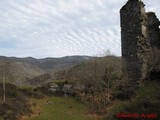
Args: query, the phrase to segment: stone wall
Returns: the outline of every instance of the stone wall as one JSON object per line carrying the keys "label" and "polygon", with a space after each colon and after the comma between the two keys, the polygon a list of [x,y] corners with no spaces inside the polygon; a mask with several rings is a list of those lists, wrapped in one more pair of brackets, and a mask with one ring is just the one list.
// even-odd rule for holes
{"label": "stone wall", "polygon": [[149,72],[143,69],[149,69],[147,65],[146,58],[148,58],[154,46],[158,47],[159,44],[160,46],[160,38],[159,21],[155,15],[154,13],[150,12],[151,13],[147,13],[145,12],[144,3],[140,0],[128,0],[128,2],[122,7],[120,11],[121,27],[121,34],[122,54],[122,70],[125,76],[127,76],[129,80],[134,81],[138,81],[142,78],[143,79],[147,76],[148,73]]}

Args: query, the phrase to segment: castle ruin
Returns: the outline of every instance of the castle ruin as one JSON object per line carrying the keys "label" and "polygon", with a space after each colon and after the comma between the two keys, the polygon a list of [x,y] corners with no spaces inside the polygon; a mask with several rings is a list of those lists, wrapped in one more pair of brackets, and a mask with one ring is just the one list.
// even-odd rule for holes
{"label": "castle ruin", "polygon": [[156,16],[155,13],[151,12],[146,13],[145,11],[144,4],[141,0],[128,0],[128,2],[122,7],[120,11],[121,27],[121,34],[122,54],[122,70],[124,74],[127,78],[128,79],[135,82],[136,81],[147,79],[154,77],[159,77],[160,80],[160,30],[159,28],[160,22]]}

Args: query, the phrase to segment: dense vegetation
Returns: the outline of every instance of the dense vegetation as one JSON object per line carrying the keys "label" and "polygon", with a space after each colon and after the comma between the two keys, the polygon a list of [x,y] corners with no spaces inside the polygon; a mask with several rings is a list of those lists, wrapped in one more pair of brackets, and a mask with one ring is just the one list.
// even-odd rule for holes
{"label": "dense vegetation", "polygon": [[14,85],[7,83],[6,86],[6,101],[5,103],[1,103],[3,102],[2,99],[3,97],[2,96],[3,94],[2,85],[0,82],[0,96],[1,94],[0,99],[1,97],[0,102],[0,116],[5,120],[16,120],[21,119],[19,118],[23,115],[29,114],[28,115],[32,113],[31,109],[30,108],[30,107],[32,105],[28,104],[27,100],[27,96],[20,90]]}

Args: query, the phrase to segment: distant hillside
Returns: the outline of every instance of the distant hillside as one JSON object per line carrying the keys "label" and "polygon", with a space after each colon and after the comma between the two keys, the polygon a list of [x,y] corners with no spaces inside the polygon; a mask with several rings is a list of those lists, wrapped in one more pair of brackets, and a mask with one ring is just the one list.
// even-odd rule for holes
{"label": "distant hillside", "polygon": [[3,76],[4,72],[4,67],[6,70],[5,69],[6,73],[6,81],[10,83],[15,83],[13,84],[19,85],[23,83],[23,82],[33,78],[37,76],[41,75],[45,73],[45,71],[35,66],[31,65],[27,63],[21,62],[15,62],[9,61],[5,67],[4,65],[4,61],[0,61],[0,81],[2,81],[2,79],[4,75]]}
{"label": "distant hillside", "polygon": [[31,57],[23,58],[10,57],[0,56],[0,81],[2,81],[4,70],[4,62],[8,62],[7,69],[7,81],[14,84],[19,85],[27,83],[26,81],[32,81],[36,80],[38,84],[39,79],[42,83],[42,80],[44,83],[47,81],[43,80],[44,77],[41,76],[46,76],[45,74],[52,71],[52,72],[66,69],[71,67],[84,61],[91,59],[91,57],[87,56],[70,56],[59,58],[50,58],[36,59]]}
{"label": "distant hillside", "polygon": [[22,59],[23,61],[36,66],[46,71],[55,70],[61,70],[68,67],[73,66],[82,62],[91,58],[92,57],[86,56],[66,56],[68,57],[56,58],[48,58],[40,59],[28,58],[24,58]]}
{"label": "distant hillside", "polygon": [[84,61],[76,65],[72,66],[71,66],[68,68],[57,71],[52,72],[52,71],[42,75],[34,78],[27,81],[26,84],[36,85],[39,86],[44,84],[47,82],[51,82],[55,80],[66,80],[69,82],[74,83],[91,80],[95,79],[96,76],[97,81],[101,79],[105,73],[105,69],[107,68],[114,67],[112,68],[115,73],[113,73],[120,76],[121,74],[121,58],[113,56],[108,56],[106,57],[93,57],[86,61]]}
{"label": "distant hillside", "polygon": [[31,79],[24,82],[25,85],[30,85],[35,87],[40,86],[41,86],[50,82],[53,80],[54,76],[51,75],[51,73],[47,73],[43,74],[39,76],[37,76]]}
{"label": "distant hillside", "polygon": [[8,57],[0,56],[0,60],[6,60],[6,59],[12,62],[20,62],[27,63],[31,65],[33,65],[37,67],[46,71],[61,69],[62,69],[75,65],[79,63],[87,60],[93,57],[87,56],[68,56],[60,58],[48,58],[38,59],[30,57],[24,58]]}

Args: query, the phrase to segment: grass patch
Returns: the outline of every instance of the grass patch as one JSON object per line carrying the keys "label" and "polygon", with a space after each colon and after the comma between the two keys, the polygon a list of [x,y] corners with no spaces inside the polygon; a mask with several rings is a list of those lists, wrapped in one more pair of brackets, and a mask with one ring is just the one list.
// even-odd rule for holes
{"label": "grass patch", "polygon": [[35,113],[36,114],[32,116],[25,119],[26,120],[59,120],[97,120],[99,119],[89,116],[86,115],[87,109],[87,107],[82,103],[78,101],[71,97],[48,97],[50,98],[42,99],[31,99],[32,102],[37,104],[38,110],[39,111],[37,114],[36,106],[34,109]]}
{"label": "grass patch", "polygon": [[55,80],[52,82],[58,85],[61,85],[68,84],[68,81],[64,80]]}
{"label": "grass patch", "polygon": [[152,98],[160,96],[160,82],[156,81],[153,81],[148,83],[144,86],[146,87],[143,87],[137,91],[137,97],[139,97],[144,98],[148,96],[148,98]]}
{"label": "grass patch", "polygon": [[22,85],[17,87],[20,89],[30,89],[30,90],[34,89],[33,86],[27,85]]}

